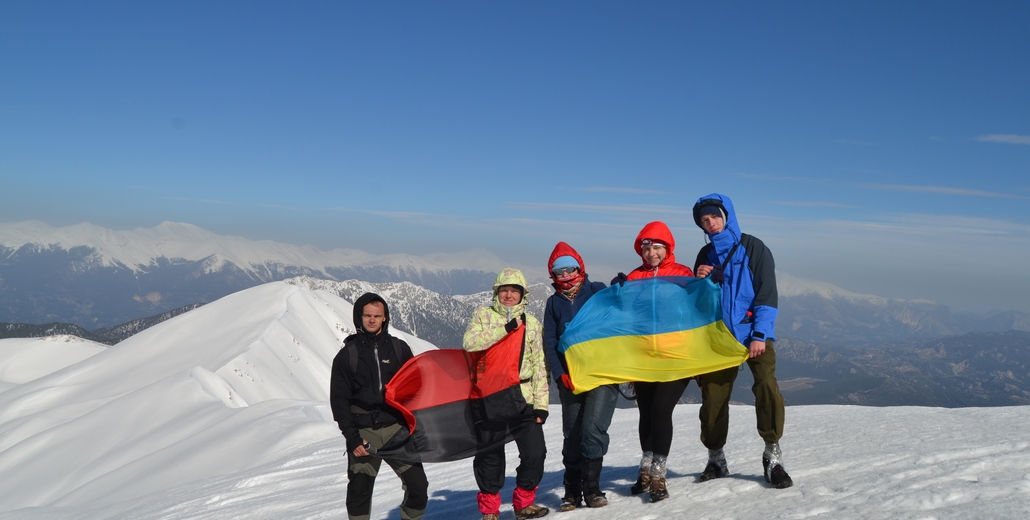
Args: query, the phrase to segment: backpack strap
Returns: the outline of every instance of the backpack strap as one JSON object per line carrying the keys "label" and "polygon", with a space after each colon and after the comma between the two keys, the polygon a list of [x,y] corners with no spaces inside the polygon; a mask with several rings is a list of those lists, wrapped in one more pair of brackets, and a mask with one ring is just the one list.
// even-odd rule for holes
{"label": "backpack strap", "polygon": [[405,361],[403,355],[403,351],[401,345],[401,340],[391,335],[390,337],[396,358],[402,365]]}

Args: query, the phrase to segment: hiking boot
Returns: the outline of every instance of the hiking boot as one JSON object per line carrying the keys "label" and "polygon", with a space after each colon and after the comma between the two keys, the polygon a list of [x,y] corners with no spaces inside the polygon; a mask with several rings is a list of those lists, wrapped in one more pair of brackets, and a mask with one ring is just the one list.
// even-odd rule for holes
{"label": "hiking boot", "polygon": [[649,474],[649,468],[641,468],[637,481],[631,488],[631,495],[637,495],[643,493],[649,490],[649,487],[651,478]]}
{"label": "hiking boot", "polygon": [[549,508],[536,504],[532,504],[524,508],[515,511],[515,516],[517,520],[540,518],[548,515],[550,511]]}
{"label": "hiking boot", "polygon": [[587,507],[591,508],[595,508],[607,506],[608,502],[606,497],[604,493],[598,494],[590,494],[584,495],[584,500]]}
{"label": "hiking boot", "polygon": [[785,470],[782,463],[782,453],[778,443],[766,443],[766,448],[763,454],[763,465],[765,480],[775,488],[780,489],[790,488],[793,484],[792,480]]}
{"label": "hiking boot", "polygon": [[783,489],[791,487],[793,485],[793,481],[782,465],[777,463],[772,465],[767,478],[768,482],[776,489]]}
{"label": "hiking boot", "polygon": [[651,477],[649,495],[651,502],[658,502],[668,498],[669,496],[667,489],[666,481],[665,477]]}
{"label": "hiking boot", "polygon": [[496,514],[484,514],[481,520],[499,520],[499,516]]}
{"label": "hiking boot", "polygon": [[713,479],[726,477],[729,473],[725,457],[722,449],[716,450],[709,450],[709,461],[704,470],[699,477],[699,482],[705,482]]}
{"label": "hiking boot", "polygon": [[582,503],[578,497],[575,498],[567,496],[562,498],[562,501],[560,506],[559,511],[566,512],[574,510],[582,506]]}

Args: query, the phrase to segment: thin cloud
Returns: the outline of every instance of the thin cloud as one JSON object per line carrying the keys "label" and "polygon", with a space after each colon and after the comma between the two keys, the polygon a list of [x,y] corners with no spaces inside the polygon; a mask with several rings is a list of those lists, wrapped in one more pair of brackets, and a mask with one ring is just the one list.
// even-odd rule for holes
{"label": "thin cloud", "polygon": [[812,181],[812,179],[802,177],[784,176],[779,176],[760,174],[737,173],[736,176],[744,178],[760,180],[785,181],[800,181],[805,182]]}
{"label": "thin cloud", "polygon": [[1003,134],[991,134],[989,135],[979,136],[974,140],[982,142],[988,142],[1008,144],[1015,144],[1030,145],[1030,136],[1025,135]]}
{"label": "thin cloud", "polygon": [[857,208],[861,206],[830,202],[814,201],[768,201],[772,204],[797,207],[818,207],[841,208]]}
{"label": "thin cloud", "polygon": [[271,204],[260,204],[225,201],[214,199],[200,199],[169,196],[165,196],[164,199],[188,202],[196,202],[208,204],[232,206],[249,207],[289,210],[294,211],[307,211],[311,208],[294,207]]}
{"label": "thin cloud", "polygon": [[682,207],[662,205],[614,205],[592,204],[550,203],[541,203],[523,202],[509,204],[505,206],[512,209],[535,211],[564,211],[627,215],[646,215],[663,214],[692,215],[692,209],[686,209]]}
{"label": "thin cloud", "polygon": [[996,198],[1006,198],[1025,199],[1028,197],[1007,193],[1002,193],[971,189],[939,186],[900,185],[890,184],[868,183],[859,183],[858,186],[873,189],[892,191],[898,191],[940,194],[964,196]]}
{"label": "thin cloud", "polygon": [[879,146],[879,143],[851,140],[837,139],[835,142],[842,145],[853,146]]}
{"label": "thin cloud", "polygon": [[621,187],[589,186],[591,187],[580,188],[580,190],[590,192],[618,193],[635,194],[639,194],[668,195],[674,195],[674,193],[665,191],[623,187]]}

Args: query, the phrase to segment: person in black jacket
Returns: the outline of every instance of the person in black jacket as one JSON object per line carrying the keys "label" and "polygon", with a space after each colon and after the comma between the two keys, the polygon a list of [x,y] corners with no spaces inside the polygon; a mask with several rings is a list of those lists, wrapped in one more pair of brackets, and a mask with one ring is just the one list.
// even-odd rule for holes
{"label": "person in black jacket", "polygon": [[[388,334],[389,311],[385,300],[377,294],[367,293],[357,299],[354,305],[353,319],[358,332],[346,338],[343,347],[334,359],[331,377],[330,400],[334,418],[346,439],[348,455],[348,481],[346,503],[349,519],[369,519],[374,485],[382,460],[373,454],[406,425],[402,415],[384,402],[384,388],[405,362],[413,357],[410,347],[404,342]],[[400,509],[400,517],[405,520],[416,520],[422,518],[428,501],[428,482],[421,463],[413,464],[386,459],[402,482],[405,493]]]}

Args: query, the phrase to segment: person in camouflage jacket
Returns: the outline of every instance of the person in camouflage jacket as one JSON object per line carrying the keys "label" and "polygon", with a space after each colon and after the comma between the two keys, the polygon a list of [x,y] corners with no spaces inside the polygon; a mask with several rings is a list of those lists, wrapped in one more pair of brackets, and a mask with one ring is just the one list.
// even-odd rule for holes
{"label": "person in camouflage jacket", "polygon": [[[516,470],[516,487],[513,493],[512,503],[517,519],[538,518],[549,514],[549,509],[535,503],[536,489],[543,476],[546,448],[542,425],[547,420],[549,392],[542,337],[542,326],[536,318],[526,313],[527,281],[518,269],[506,268],[499,273],[493,287],[494,294],[492,304],[475,310],[463,338],[463,348],[467,351],[480,351],[488,348],[525,322],[525,342],[520,375],[522,393],[536,423],[515,441],[519,451],[520,463]],[[477,501],[484,520],[496,520],[500,512],[500,491],[505,481],[505,459],[504,446],[478,453],[472,462],[479,491]]]}

